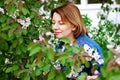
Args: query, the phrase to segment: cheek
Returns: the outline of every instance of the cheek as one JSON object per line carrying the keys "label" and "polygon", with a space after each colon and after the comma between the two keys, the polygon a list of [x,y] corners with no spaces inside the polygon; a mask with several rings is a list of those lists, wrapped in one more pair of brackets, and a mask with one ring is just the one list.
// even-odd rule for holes
{"label": "cheek", "polygon": [[70,29],[68,28],[63,31],[63,35],[70,35],[73,31]]}

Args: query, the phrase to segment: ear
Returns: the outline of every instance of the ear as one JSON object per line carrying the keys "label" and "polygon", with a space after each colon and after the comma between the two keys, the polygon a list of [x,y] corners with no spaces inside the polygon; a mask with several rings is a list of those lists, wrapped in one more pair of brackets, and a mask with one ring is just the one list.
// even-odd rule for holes
{"label": "ear", "polygon": [[76,26],[72,26],[72,31],[75,31],[76,30]]}

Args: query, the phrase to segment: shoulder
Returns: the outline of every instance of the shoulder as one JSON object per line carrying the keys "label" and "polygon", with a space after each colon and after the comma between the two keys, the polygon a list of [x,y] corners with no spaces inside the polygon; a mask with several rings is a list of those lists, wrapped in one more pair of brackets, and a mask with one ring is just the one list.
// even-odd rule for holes
{"label": "shoulder", "polygon": [[93,40],[85,34],[81,34],[81,35],[77,37],[77,41],[80,46],[83,46],[84,44],[88,44],[89,46],[93,48],[94,47],[100,47],[97,42]]}
{"label": "shoulder", "polygon": [[91,53],[91,51],[96,50],[94,51],[95,53],[96,54],[100,57],[96,57],[100,59],[97,60],[102,60],[102,61],[99,62],[102,62],[102,63],[99,64],[102,64],[103,62],[103,57],[102,49],[101,48],[97,42],[93,40],[85,34],[84,35],[80,35],[77,39],[77,41],[80,47],[81,45],[85,50],[86,51],[90,51],[87,53]]}
{"label": "shoulder", "polygon": [[93,40],[85,34],[83,35],[78,36],[77,41],[79,46],[83,46],[82,47],[86,44],[91,48],[96,48],[101,55],[102,53],[102,49],[101,48],[97,42]]}

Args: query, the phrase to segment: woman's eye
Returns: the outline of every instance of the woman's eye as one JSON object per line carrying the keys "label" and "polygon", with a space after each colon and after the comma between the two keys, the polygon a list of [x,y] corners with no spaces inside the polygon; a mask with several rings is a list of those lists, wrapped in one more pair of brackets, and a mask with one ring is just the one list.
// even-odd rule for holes
{"label": "woman's eye", "polygon": [[58,24],[62,25],[65,23],[61,22]]}
{"label": "woman's eye", "polygon": [[53,21],[52,24],[55,24]]}

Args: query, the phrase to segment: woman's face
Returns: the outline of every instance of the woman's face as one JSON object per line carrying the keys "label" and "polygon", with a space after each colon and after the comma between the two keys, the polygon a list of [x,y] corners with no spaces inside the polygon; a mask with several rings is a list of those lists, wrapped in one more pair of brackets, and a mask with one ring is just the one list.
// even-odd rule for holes
{"label": "woman's face", "polygon": [[73,25],[71,23],[67,22],[63,22],[60,15],[59,14],[55,12],[53,15],[52,22],[52,28],[56,37],[59,38],[66,38],[70,39],[74,38],[73,33],[73,32],[75,29]]}

